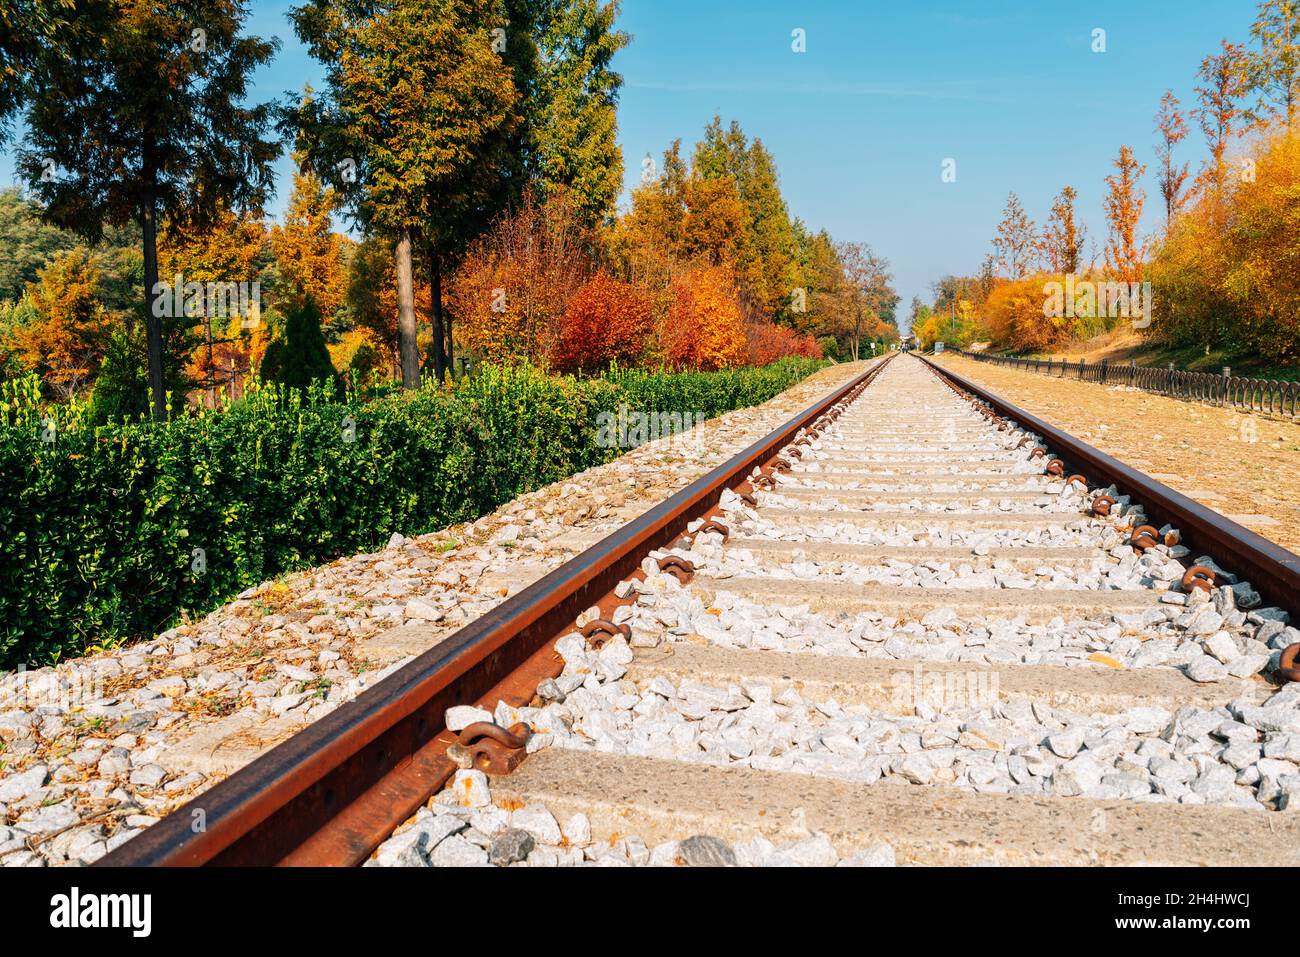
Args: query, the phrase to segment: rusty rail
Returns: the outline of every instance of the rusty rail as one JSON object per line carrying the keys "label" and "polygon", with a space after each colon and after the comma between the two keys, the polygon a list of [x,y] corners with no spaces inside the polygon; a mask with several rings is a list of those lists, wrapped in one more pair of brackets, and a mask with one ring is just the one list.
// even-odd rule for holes
{"label": "rusty rail", "polygon": [[1182,542],[1196,553],[1209,555],[1221,567],[1250,582],[1265,600],[1300,617],[1300,556],[1267,539],[1004,400],[966,378],[924,358],[931,369],[954,386],[984,402],[998,414],[1039,435],[1055,455],[1063,459],[1071,471],[1083,474],[1092,488],[1112,485],[1139,502],[1153,524],[1170,524],[1181,530]]}
{"label": "rusty rail", "polygon": [[647,552],[670,545],[693,519],[708,517],[725,489],[743,485],[749,476],[839,402],[874,379],[892,354],[706,475],[452,635],[358,696],[229,776],[97,862],[97,866],[284,865],[354,865],[360,863],[452,776],[457,766],[445,753],[458,739],[444,728],[444,712],[450,706],[486,700],[526,704],[541,679],[559,673],[562,664],[552,650],[555,639],[572,629],[578,614],[607,598],[620,581],[635,574]]}

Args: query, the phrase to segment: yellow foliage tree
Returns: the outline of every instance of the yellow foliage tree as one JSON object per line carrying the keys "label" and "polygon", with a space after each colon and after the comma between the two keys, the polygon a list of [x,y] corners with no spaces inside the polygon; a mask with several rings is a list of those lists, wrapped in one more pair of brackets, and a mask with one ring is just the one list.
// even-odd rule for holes
{"label": "yellow foliage tree", "polygon": [[285,224],[272,226],[270,246],[281,274],[295,292],[295,298],[310,294],[314,298],[322,316],[322,324],[328,335],[345,299],[347,280],[344,259],[351,241],[332,230],[331,215],[338,203],[333,188],[327,186],[312,172],[294,173],[293,187],[285,214]]}
{"label": "yellow foliage tree", "polygon": [[1150,266],[1156,321],[1151,331],[1170,341],[1255,352],[1279,362],[1300,357],[1300,219],[1300,134],[1280,125],[1261,139],[1248,159],[1253,175],[1226,179],[1220,190],[1203,191],[1177,220]]}
{"label": "yellow foliage tree", "polygon": [[706,370],[712,370],[745,364],[747,357],[747,342],[734,280],[728,269],[718,266],[698,266],[678,278],[673,287],[674,297],[661,331],[661,342],[665,356],[671,364]]}

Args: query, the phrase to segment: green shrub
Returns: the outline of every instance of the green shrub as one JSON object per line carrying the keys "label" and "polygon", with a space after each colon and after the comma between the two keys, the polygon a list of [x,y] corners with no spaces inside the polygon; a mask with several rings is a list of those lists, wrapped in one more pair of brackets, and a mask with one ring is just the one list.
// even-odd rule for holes
{"label": "green shrub", "polygon": [[395,530],[411,536],[479,517],[518,495],[613,458],[620,452],[597,445],[596,415],[625,403],[635,410],[702,413],[706,417],[771,398],[823,364],[788,358],[769,367],[706,373],[660,373],[616,369],[597,378],[552,377],[527,366],[485,366],[450,390],[368,391],[368,399],[337,400],[332,384],[317,382],[305,391],[265,383],[237,402],[155,423],[143,419],[96,424],[88,405],[44,406],[36,378],[0,383],[0,667],[48,663],[83,650],[158,633],[184,610],[200,613],[273,576],[382,546]]}

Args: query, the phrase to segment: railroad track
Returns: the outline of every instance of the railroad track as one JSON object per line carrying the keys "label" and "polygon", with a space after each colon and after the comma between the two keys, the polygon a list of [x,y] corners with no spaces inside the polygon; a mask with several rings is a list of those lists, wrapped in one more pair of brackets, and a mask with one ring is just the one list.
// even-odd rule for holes
{"label": "railroad track", "polygon": [[1300,685],[1285,683],[1300,559],[956,377],[909,355],[887,358],[785,426],[108,855],[99,864],[228,864],[725,863],[1296,864],[1300,857],[1300,772]]}

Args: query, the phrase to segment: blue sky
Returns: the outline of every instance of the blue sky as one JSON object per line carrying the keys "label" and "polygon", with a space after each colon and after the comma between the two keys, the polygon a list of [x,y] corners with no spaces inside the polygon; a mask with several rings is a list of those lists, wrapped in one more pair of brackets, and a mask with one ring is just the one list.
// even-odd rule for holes
{"label": "blue sky", "polygon": [[[790,210],[814,229],[827,228],[836,239],[868,242],[892,264],[904,319],[913,294],[928,300],[930,282],[948,272],[974,273],[986,253],[1008,191],[1015,190],[1039,224],[1064,183],[1079,190],[1081,214],[1100,251],[1105,232],[1101,203],[1105,177],[1121,144],[1131,144],[1148,168],[1146,226],[1153,231],[1159,221],[1153,152],[1153,118],[1167,86],[1190,108],[1197,64],[1225,38],[1245,43],[1256,4],[1251,0],[1095,0],[1089,3],[934,0],[818,0],[801,3],[766,0],[623,0],[621,24],[634,39],[615,61],[625,80],[619,119],[628,186],[635,182],[646,151],[656,156],[677,136],[689,147],[715,112],[763,140],[776,157]],[[319,80],[320,70],[293,36],[285,15],[290,2],[253,2],[250,32],[282,40],[281,53],[256,79],[254,97],[271,97]],[[1182,158],[1199,164],[1205,153],[1198,129],[1182,145]],[[273,213],[281,209],[289,183],[288,159],[281,161]],[[957,182],[940,181],[943,159],[956,159]],[[791,52],[791,30],[806,31],[806,53]],[[1092,53],[1092,31],[1106,30],[1106,53]],[[5,159],[0,177],[13,182],[12,163]]]}

